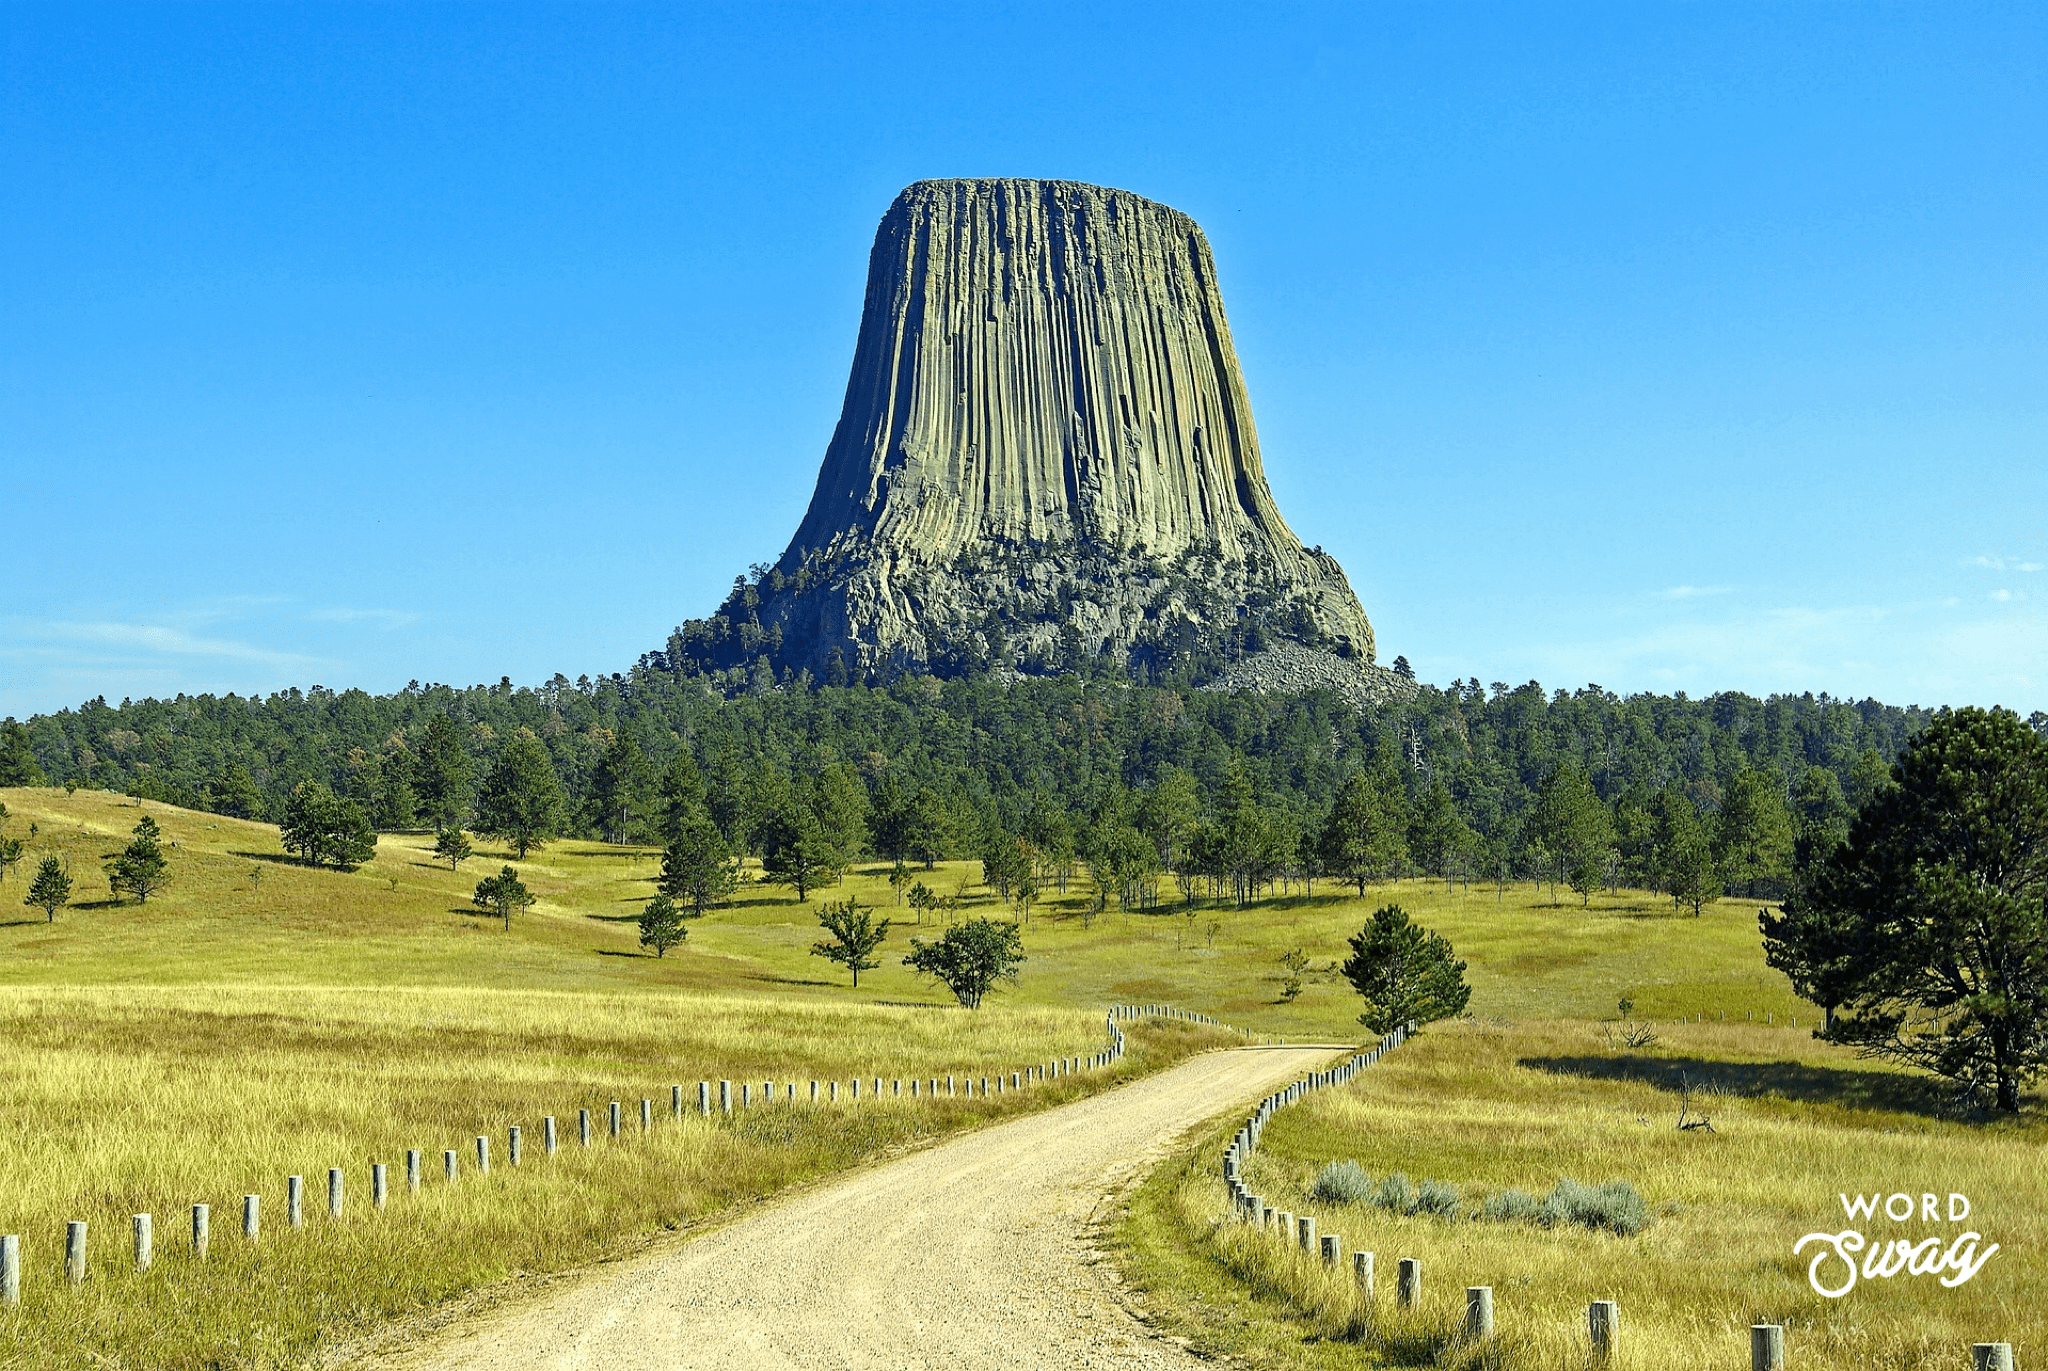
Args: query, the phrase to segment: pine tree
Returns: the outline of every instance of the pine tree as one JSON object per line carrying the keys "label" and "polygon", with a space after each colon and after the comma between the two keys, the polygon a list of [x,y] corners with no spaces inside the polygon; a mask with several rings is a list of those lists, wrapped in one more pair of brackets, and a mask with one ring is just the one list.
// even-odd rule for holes
{"label": "pine tree", "polygon": [[1466,963],[1456,958],[1451,944],[1439,934],[1415,924],[1397,904],[1376,909],[1369,924],[1348,940],[1353,953],[1340,970],[1367,1002],[1359,1022],[1381,1035],[1407,1023],[1422,1024],[1463,1014],[1471,993],[1463,979]]}
{"label": "pine tree", "polygon": [[1444,783],[1439,780],[1432,783],[1417,807],[1410,826],[1409,845],[1412,853],[1425,869],[1450,884],[1455,869],[1475,843],[1474,835],[1457,811],[1456,804]]}
{"label": "pine tree", "polygon": [[724,839],[707,814],[700,811],[686,817],[664,851],[658,885],[661,894],[687,908],[693,917],[703,915],[709,905],[728,897],[738,884],[739,865],[725,845]]}
{"label": "pine tree", "polygon": [[600,755],[592,772],[584,807],[587,824],[615,844],[629,841],[635,818],[644,807],[652,782],[651,772],[639,748],[630,735],[622,731],[616,735]]}
{"label": "pine tree", "polygon": [[260,819],[264,811],[264,798],[254,781],[248,768],[240,760],[231,763],[207,789],[207,807],[214,813],[241,819]]}
{"label": "pine tree", "polygon": [[705,784],[687,745],[681,745],[672,755],[661,779],[659,791],[662,810],[660,828],[663,842],[672,841],[687,820],[694,816],[703,815],[717,822],[709,807]]}
{"label": "pine tree", "polygon": [[763,830],[763,873],[770,881],[794,888],[801,904],[811,891],[838,882],[850,858],[834,845],[808,804],[787,803],[768,821]]}
{"label": "pine tree", "polygon": [[1718,899],[1724,890],[1720,870],[1707,830],[1689,796],[1675,784],[1662,791],[1656,801],[1654,846],[1657,876],[1678,906],[1690,906],[1695,917],[1699,917],[1705,903]]}
{"label": "pine tree", "polygon": [[846,857],[849,862],[868,849],[870,841],[869,821],[871,808],[866,789],[851,764],[839,763],[822,769],[809,788],[808,801],[828,844]]}
{"label": "pine tree", "polygon": [[1824,1037],[1990,1092],[1999,1111],[2018,1113],[2022,1088],[2048,1067],[2048,741],[2007,710],[1944,710],[1911,744],[1894,769],[1892,784],[1873,790],[1851,824],[1848,840],[1803,872],[1780,914],[1759,913],[1767,963],[1790,976],[1799,993],[1830,1010]]}
{"label": "pine tree", "polygon": [[123,851],[110,860],[106,867],[111,889],[117,898],[125,894],[133,895],[140,904],[145,904],[150,894],[160,892],[170,881],[169,864],[160,847],[160,829],[151,815],[144,814],[133,831],[132,839]]}
{"label": "pine tree", "polygon": [[516,913],[521,913],[536,902],[529,889],[520,881],[513,867],[506,865],[499,874],[479,880],[473,895],[473,904],[503,919],[505,930],[509,932],[511,917]]}
{"label": "pine tree", "polygon": [[1355,885],[1361,899],[1367,883],[1392,875],[1407,858],[1405,806],[1397,771],[1384,756],[1371,769],[1354,771],[1342,784],[1332,808],[1321,829],[1316,846],[1326,874]]}
{"label": "pine tree", "polygon": [[1533,851],[1551,866],[1553,890],[1560,879],[1582,896],[1582,905],[1589,903],[1590,893],[1601,887],[1615,845],[1611,817],[1584,770],[1568,763],[1555,768],[1539,792],[1526,834]]}
{"label": "pine tree", "polygon": [[667,950],[682,943],[688,935],[684,912],[668,894],[658,894],[647,905],[637,921],[640,946],[653,948],[658,958],[664,958]]}
{"label": "pine tree", "polygon": [[476,832],[510,842],[520,860],[561,832],[565,805],[561,784],[546,750],[534,736],[522,732],[506,743],[478,791],[476,803]]}
{"label": "pine tree", "polygon": [[27,727],[10,717],[0,724],[0,787],[29,787],[46,785],[46,779],[35,756]]}
{"label": "pine tree", "polygon": [[438,859],[450,861],[451,872],[458,871],[461,863],[473,856],[473,848],[468,836],[461,828],[451,826],[443,830],[437,837],[433,850]]}
{"label": "pine tree", "polygon": [[288,851],[315,865],[329,864],[343,870],[351,870],[376,856],[376,831],[355,800],[337,796],[323,783],[308,780],[297,785],[286,800],[280,826],[281,845]]}
{"label": "pine tree", "polygon": [[1795,837],[1792,817],[1784,797],[1783,786],[1776,773],[1746,767],[1737,772],[1723,799],[1714,832],[1714,846],[1728,883],[1742,888],[1744,893],[1754,897],[1762,887],[1780,888],[1790,876]]}
{"label": "pine tree", "polygon": [[413,757],[413,790],[425,815],[433,820],[437,832],[450,825],[459,825],[468,809],[471,783],[471,764],[462,726],[447,715],[438,713],[428,719],[424,737]]}
{"label": "pine tree", "polygon": [[57,910],[68,903],[73,883],[59,858],[52,855],[43,858],[32,881],[24,903],[30,906],[45,909],[47,922],[53,922]]}

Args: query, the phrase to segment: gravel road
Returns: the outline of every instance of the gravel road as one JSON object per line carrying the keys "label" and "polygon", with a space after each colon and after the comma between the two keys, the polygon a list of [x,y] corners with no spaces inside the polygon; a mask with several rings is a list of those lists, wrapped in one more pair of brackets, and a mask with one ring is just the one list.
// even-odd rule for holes
{"label": "gravel road", "polygon": [[643,1371],[700,1368],[764,1371],[771,1368],[945,1368],[950,1371],[990,1368],[1194,1368],[1204,1364],[1126,1314],[1093,1264],[1091,1226],[1105,1197],[1131,1181],[1189,1126],[1241,1107],[1330,1058],[1327,1047],[1219,1051],[1080,1102],[993,1126],[802,1193],[701,1237],[593,1273],[523,1305],[456,1327],[384,1364],[414,1371]]}

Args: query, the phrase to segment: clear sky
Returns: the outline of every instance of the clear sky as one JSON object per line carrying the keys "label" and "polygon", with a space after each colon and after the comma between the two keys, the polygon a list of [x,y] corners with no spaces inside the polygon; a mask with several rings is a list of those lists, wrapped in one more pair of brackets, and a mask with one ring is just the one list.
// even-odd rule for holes
{"label": "clear sky", "polygon": [[1297,534],[1340,557],[1377,628],[1383,662],[1405,653],[1422,677],[1701,693],[1726,688],[2048,709],[2048,7],[2033,4],[1626,4],[658,6],[0,6],[0,715],[131,695],[537,679],[621,669],[786,543],[806,503],[845,386],[874,224],[901,185],[931,175],[1061,176],[1131,189],[1193,214],[1212,241],[1276,496]]}

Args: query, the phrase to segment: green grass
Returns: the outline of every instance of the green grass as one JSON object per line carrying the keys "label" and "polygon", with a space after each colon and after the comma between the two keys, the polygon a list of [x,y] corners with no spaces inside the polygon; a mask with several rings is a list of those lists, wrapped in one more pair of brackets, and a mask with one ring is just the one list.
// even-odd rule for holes
{"label": "green grass", "polygon": [[[750,1199],[991,1117],[1100,1086],[1088,1080],[994,1101],[756,1115],[731,1128],[689,1124],[403,1201],[379,1219],[357,1204],[339,1225],[318,1217],[299,1236],[282,1232],[282,1176],[305,1173],[316,1202],[326,1166],[344,1166],[360,1200],[372,1160],[396,1166],[407,1146],[438,1152],[519,1122],[537,1151],[539,1116],[555,1114],[568,1134],[577,1108],[665,1095],[672,1081],[975,1075],[1098,1049],[1105,1004],[1165,1001],[1294,1041],[1356,1041],[1356,998],[1333,969],[1373,905],[1395,899],[1451,938],[1470,962],[1476,1014],[1522,1018],[1600,1015],[1627,993],[1643,1016],[1775,1014],[1781,1027],[1751,1031],[1791,1061],[1816,1051],[1787,1021],[1810,1013],[1760,961],[1754,906],[1729,901],[1692,920],[1651,896],[1596,897],[1587,909],[1529,886],[1450,892],[1434,883],[1273,899],[1253,907],[1088,916],[1084,884],[1039,902],[1025,928],[1023,977],[972,1015],[899,963],[919,929],[873,862],[803,905],[784,889],[751,884],[662,959],[641,952],[633,922],[659,864],[653,850],[561,841],[514,864],[541,902],[506,930],[469,903],[476,880],[512,859],[483,850],[457,874],[431,858],[432,835],[386,835],[375,859],[353,874],[311,869],[282,859],[274,828],[86,791],[6,790],[10,834],[68,859],[83,901],[50,924],[22,905],[22,871],[0,888],[0,1231],[24,1234],[27,1300],[0,1319],[0,1365],[291,1366],[476,1291],[628,1250],[670,1227],[713,1221]],[[837,966],[811,955],[817,901],[851,894],[904,920],[856,992]],[[111,902],[100,869],[146,808],[163,825],[175,880],[145,906]],[[1229,1040],[1221,1035],[1165,1026],[1136,1033],[1126,1075]],[[917,875],[968,913],[1005,913],[964,862]],[[56,1279],[63,1221],[91,1222],[95,1278],[77,1291]],[[156,1214],[160,1265],[145,1278],[120,1271],[130,1213]],[[214,1259],[197,1267],[180,1237],[187,1205],[214,1206]],[[267,1236],[253,1251],[233,1234],[241,1193],[265,1195]],[[1300,997],[1282,1000],[1280,954],[1299,946],[1313,963]],[[1281,1345],[1302,1345],[1283,1308],[1270,1321]]]}
{"label": "green grass", "polygon": [[[1459,1365],[1478,1354],[1453,1338],[1468,1284],[1495,1288],[1501,1365],[1542,1368],[1583,1363],[1585,1307],[1596,1298],[1620,1302],[1630,1364],[1685,1369],[1739,1365],[1751,1322],[1783,1323],[1796,1365],[1833,1368],[1967,1367],[1973,1341],[2012,1341],[2022,1364],[2041,1355],[2047,1326],[2035,1293],[2048,1287],[2048,1121],[2036,1105],[2020,1118],[1972,1123],[1943,1117],[1944,1094],[1922,1079],[1862,1063],[1804,1037],[1744,1024],[1667,1026],[1641,1051],[1625,1050],[1585,1019],[1481,1020],[1433,1027],[1346,1086],[1316,1093],[1276,1116],[1246,1172],[1246,1183],[1276,1208],[1317,1216],[1319,1229],[1377,1257],[1381,1298],[1368,1304],[1343,1280],[1231,1220],[1216,1167],[1234,1121],[1151,1180],[1133,1200],[1121,1231],[1136,1277],[1168,1319],[1212,1348],[1262,1366]],[[1814,1294],[1792,1246],[1805,1234],[1856,1227],[1872,1240],[1942,1238],[1973,1228],[2002,1247],[1971,1282],[1946,1290],[1927,1277],[1867,1281],[1838,1301]],[[1563,1176],[1591,1184],[1627,1180],[1646,1197],[1655,1223],[1637,1236],[1471,1219],[1486,1196],[1515,1188],[1540,1197]],[[1334,1160],[1355,1160],[1376,1180],[1395,1172],[1457,1185],[1465,1214],[1459,1221],[1311,1198],[1316,1172]],[[1850,1222],[1839,1193],[1967,1193],[1973,1207],[1968,1223]],[[1409,1315],[1392,1308],[1391,1286],[1398,1257],[1423,1261],[1425,1306]],[[1707,1116],[1713,1130],[1678,1128],[1687,1086],[1691,1119]]]}

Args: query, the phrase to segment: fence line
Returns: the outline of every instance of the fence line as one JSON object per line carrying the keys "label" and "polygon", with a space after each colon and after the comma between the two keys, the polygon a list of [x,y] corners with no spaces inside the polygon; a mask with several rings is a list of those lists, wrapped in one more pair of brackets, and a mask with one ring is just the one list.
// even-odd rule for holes
{"label": "fence line", "polygon": [[[1151,1017],[1227,1029],[1209,1016],[1160,1005],[1116,1005],[1107,1010],[1103,1021],[1109,1045],[1101,1052],[1054,1059],[991,1076],[946,1077],[946,1098],[986,1099],[1025,1089],[1028,1085],[1113,1067],[1125,1057],[1127,1044],[1120,1023]],[[797,1082],[742,1083],[737,1104],[740,1113],[778,1103],[795,1108],[803,1097]],[[0,1234],[0,1305],[18,1305],[21,1297],[21,1236]],[[89,1279],[86,1221],[70,1221],[65,1228],[64,1271],[69,1284]],[[712,1081],[698,1082],[696,1114],[700,1119],[731,1118],[736,1111],[732,1081],[720,1080],[714,1112]],[[151,1214],[132,1215],[134,1271],[148,1271],[158,1253]],[[209,1206],[193,1205],[191,1256],[203,1260],[209,1245]],[[344,1219],[345,1168],[328,1168],[328,1217],[335,1222]],[[303,1230],[303,1175],[286,1177],[288,1227]],[[248,1244],[258,1241],[260,1195],[243,1195],[242,1238]],[[405,1151],[406,1195],[417,1195],[422,1190],[421,1148]],[[372,1210],[383,1213],[388,1202],[384,1163],[371,1164]],[[505,1155],[510,1166],[526,1170],[521,1126],[509,1125]],[[810,1105],[840,1105],[840,1081],[831,1081],[823,1094],[818,1080],[807,1085]],[[490,1135],[473,1134],[474,1164],[480,1177],[491,1173]],[[908,1079],[908,1099],[937,1100],[939,1079]],[[611,1140],[624,1140],[622,1102],[612,1100],[605,1119]],[[459,1150],[444,1149],[444,1185],[458,1184],[461,1171]],[[683,1084],[670,1084],[668,1119],[679,1122],[685,1118]],[[639,1133],[648,1134],[656,1128],[653,1097],[639,1100]],[[592,1110],[578,1108],[578,1138],[585,1149],[593,1144]],[[551,1114],[542,1120],[544,1156],[556,1153],[556,1119]],[[874,1077],[868,1099],[873,1105],[883,1102],[883,1077]],[[861,1079],[851,1080],[850,1103],[861,1104]],[[894,1079],[891,1100],[905,1095],[905,1079]]]}
{"label": "fence line", "polygon": [[[1222,1173],[1239,1219],[1260,1231],[1277,1231],[1281,1244],[1336,1268],[1342,1266],[1342,1244],[1338,1235],[1324,1233],[1318,1245],[1316,1217],[1273,1210],[1243,1182],[1242,1172],[1273,1115],[1318,1090],[1347,1084],[1405,1042],[1418,1026],[1411,1022],[1384,1036],[1375,1048],[1357,1054],[1336,1067],[1313,1072],[1265,1097],[1223,1151]],[[1620,1338],[1618,1304],[1613,1300],[1592,1301],[1586,1314],[1590,1366],[1605,1366],[1617,1358]],[[1495,1300],[1492,1286],[1466,1287],[1466,1311],[1458,1336],[1470,1343],[1495,1337]],[[1784,1327],[1760,1324],[1751,1326],[1751,1371],[1786,1371]],[[1422,1298],[1422,1268],[1418,1259],[1401,1257],[1397,1262],[1396,1303],[1401,1308],[1418,1308]],[[2016,1371],[2010,1343],[1973,1344],[1973,1371]],[[1361,1250],[1351,1254],[1355,1283],[1363,1300],[1373,1300],[1375,1253]]]}

